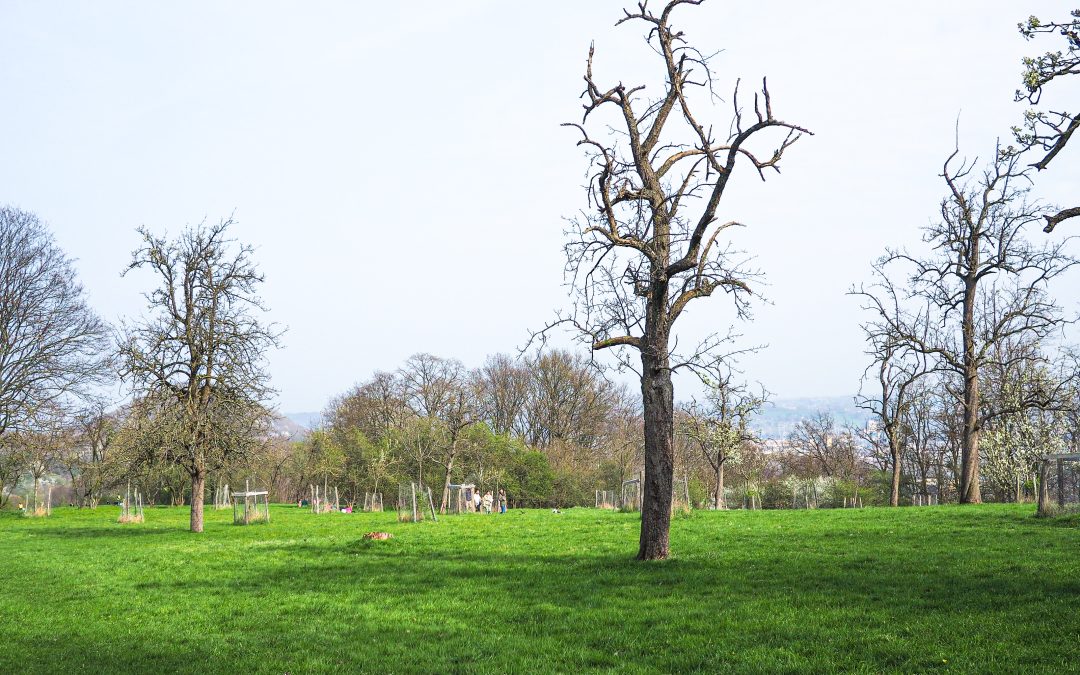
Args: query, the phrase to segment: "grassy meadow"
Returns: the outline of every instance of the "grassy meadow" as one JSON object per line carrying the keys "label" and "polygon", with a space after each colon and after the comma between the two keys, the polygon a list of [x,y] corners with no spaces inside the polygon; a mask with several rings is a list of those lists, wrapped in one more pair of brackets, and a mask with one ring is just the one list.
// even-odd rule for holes
{"label": "grassy meadow", "polygon": [[[438,523],[398,524],[394,513],[317,515],[293,507],[273,506],[269,525],[233,526],[230,512],[209,510],[203,535],[187,533],[187,508],[147,508],[146,523],[119,525],[117,508],[58,509],[47,519],[0,512],[0,673],[81,672],[613,672],[1080,672],[1080,519],[1035,519],[1032,506],[989,506],[846,510],[697,512],[673,521],[673,559],[659,563],[636,563],[637,515],[576,508],[562,512],[516,510],[502,516],[444,516]],[[391,541],[361,540],[371,529],[392,532]]]}

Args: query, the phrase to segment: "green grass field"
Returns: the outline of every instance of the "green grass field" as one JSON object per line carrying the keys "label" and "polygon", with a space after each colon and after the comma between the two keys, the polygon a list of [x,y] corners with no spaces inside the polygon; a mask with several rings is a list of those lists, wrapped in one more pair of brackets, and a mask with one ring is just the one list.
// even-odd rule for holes
{"label": "green grass field", "polygon": [[[398,524],[394,514],[314,514],[291,507],[273,507],[269,525],[232,526],[230,512],[208,510],[205,534],[189,534],[187,509],[148,508],[145,524],[118,525],[116,507],[56,510],[51,518],[32,519],[0,512],[0,672],[451,672],[702,671],[715,672],[1080,672],[1080,520],[1036,520],[1031,506],[992,506],[846,510],[701,512],[674,520],[672,534],[674,559],[660,563],[636,563],[637,516],[575,508],[557,516],[547,511],[513,511],[503,516],[455,516],[436,523]],[[391,542],[365,542],[362,533],[378,529],[394,533]]]}

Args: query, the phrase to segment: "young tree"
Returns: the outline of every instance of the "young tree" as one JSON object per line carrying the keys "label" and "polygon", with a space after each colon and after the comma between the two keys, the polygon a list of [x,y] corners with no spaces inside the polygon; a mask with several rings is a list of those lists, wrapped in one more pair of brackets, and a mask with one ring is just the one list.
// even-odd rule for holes
{"label": "young tree", "polygon": [[[953,372],[960,382],[963,418],[960,499],[961,503],[980,503],[979,470],[979,436],[986,421],[1015,409],[984,410],[979,392],[979,375],[993,358],[993,346],[1012,339],[1040,339],[1065,322],[1060,310],[1046,292],[1050,282],[1078,262],[1067,253],[1065,241],[1036,247],[1023,237],[1024,227],[1041,220],[1046,209],[1026,201],[1027,190],[1015,184],[1024,177],[1015,154],[998,153],[992,165],[980,175],[973,177],[974,163],[951,166],[959,151],[954,151],[945,163],[942,175],[949,189],[940,207],[941,220],[925,228],[924,239],[933,252],[922,258],[903,252],[891,252],[879,261],[879,267],[906,266],[908,275],[905,301],[880,313],[871,338],[898,342],[917,353],[932,358],[939,369]],[[1038,405],[1044,393],[1032,390],[1021,399],[1021,406]]]}
{"label": "young tree", "polygon": [[37,410],[32,420],[28,421],[26,430],[19,433],[17,442],[24,445],[25,468],[32,480],[33,490],[33,507],[40,507],[38,489],[45,476],[57,469],[64,451],[74,443],[74,429],[64,410],[58,406],[49,405]]}
{"label": "young tree", "polygon": [[874,271],[879,280],[871,291],[861,288],[851,292],[866,299],[863,309],[877,315],[862,325],[868,344],[867,353],[873,360],[864,373],[864,382],[873,374],[877,387],[875,394],[866,395],[861,392],[856,396],[856,404],[874,415],[880,423],[880,431],[887,445],[891,472],[890,505],[898,507],[901,477],[905,417],[910,406],[913,386],[928,372],[925,356],[906,346],[903,337],[890,330],[890,326],[902,312],[900,293],[878,264]]}
{"label": "young tree", "polygon": [[[591,161],[588,190],[589,209],[574,221],[574,238],[566,245],[567,273],[576,289],[574,310],[550,325],[572,325],[593,351],[612,349],[621,365],[635,370],[640,377],[645,426],[645,482],[638,559],[664,559],[669,553],[670,510],[674,464],[674,401],[672,373],[682,367],[706,366],[715,359],[716,337],[705,340],[692,354],[673,354],[676,322],[691,302],[723,290],[733,299],[737,315],[746,317],[753,278],[725,240],[735,222],[718,222],[718,209],[737,167],[746,163],[764,179],[766,170],[777,170],[782,155],[806,130],[774,117],[770,93],[764,82],[750,115],[743,108],[736,84],[731,124],[715,125],[705,117],[713,98],[713,79],[709,57],[689,44],[684,33],[672,27],[672,14],[682,5],[699,5],[702,0],[668,0],[657,13],[642,1],[616,24],[644,25],[649,46],[656,52],[665,77],[657,96],[648,96],[645,85],[601,85],[593,75],[594,50],[590,46],[585,75],[583,122],[566,125],[576,129]],[[764,156],[750,142],[772,128],[784,132],[774,150]],[[716,135],[715,128],[731,129],[726,137]]]}
{"label": "young tree", "polygon": [[34,214],[3,205],[0,209],[0,437],[8,431],[22,429],[36,412],[86,395],[91,387],[106,378],[107,327],[87,305],[82,287],[77,280],[73,262],[58,248],[46,226]]}
{"label": "young tree", "polygon": [[172,242],[141,229],[142,242],[125,273],[145,269],[152,272],[158,285],[147,294],[149,317],[126,328],[119,348],[123,378],[129,382],[139,400],[140,415],[152,441],[141,446],[160,455],[163,460],[183,468],[191,480],[191,532],[202,532],[205,478],[262,445],[271,416],[263,404],[270,392],[265,365],[265,353],[277,344],[278,332],[258,319],[255,312],[265,311],[256,291],[265,278],[256,270],[251,246],[235,246],[226,233],[233,222],[230,218],[216,225],[187,228]]}
{"label": "young tree", "polygon": [[[1034,15],[1019,25],[1020,33],[1029,40],[1041,34],[1058,34],[1064,38],[1065,50],[1048,51],[1041,56],[1024,58],[1023,90],[1016,91],[1016,101],[1027,101],[1036,107],[1041,103],[1044,87],[1054,80],[1071,75],[1080,75],[1080,8],[1071,11],[1071,19],[1061,22],[1044,22]],[[1033,108],[1026,111],[1024,126],[1012,129],[1022,151],[1032,150],[1041,151],[1043,157],[1030,166],[1040,171],[1044,170],[1065,147],[1080,127],[1080,113],[1070,113],[1064,110],[1041,110]],[[1061,221],[1080,216],[1080,205],[1043,215],[1047,222],[1044,231],[1050,233]]]}
{"label": "young tree", "polygon": [[27,458],[25,445],[21,440],[17,431],[0,435],[0,508],[6,506],[11,495],[17,487],[27,468]]}
{"label": "young tree", "polygon": [[103,403],[99,401],[76,414],[74,419],[75,433],[74,442],[61,452],[61,462],[71,478],[72,488],[78,505],[95,508],[105,488],[118,481],[117,466],[112,454],[113,443],[121,423],[119,414],[107,412]]}
{"label": "young tree", "polygon": [[750,420],[767,401],[767,396],[763,389],[759,394],[752,393],[746,386],[733,383],[731,372],[721,372],[714,378],[702,377],[707,389],[704,402],[693,401],[685,410],[683,433],[697,448],[708,463],[713,473],[712,509],[727,509],[724,497],[724,472],[726,463],[738,463],[740,450],[749,443],[758,441],[749,428]]}

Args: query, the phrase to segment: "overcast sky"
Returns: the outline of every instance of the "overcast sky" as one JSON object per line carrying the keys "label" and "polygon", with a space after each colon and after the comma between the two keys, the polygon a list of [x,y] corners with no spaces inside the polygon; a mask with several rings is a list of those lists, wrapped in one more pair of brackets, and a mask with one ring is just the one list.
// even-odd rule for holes
{"label": "overcast sky", "polygon": [[[288,328],[281,350],[269,357],[282,411],[321,410],[328,398],[380,369],[396,369],[410,354],[425,351],[479,365],[488,353],[513,351],[568,301],[562,278],[564,219],[583,207],[584,156],[560,122],[579,119],[584,58],[595,39],[597,78],[633,83],[655,73],[655,57],[645,49],[637,26],[612,27],[624,4],[616,1],[418,1],[407,3],[311,2],[4,2],[0,3],[0,201],[39,214],[77,265],[94,307],[110,321],[142,313],[146,277],[120,278],[142,224],[160,233],[236,214],[235,237],[256,246],[272,320]],[[962,152],[984,158],[1021,118],[1024,106],[1012,102],[1024,55],[1047,50],[1051,42],[1025,43],[1015,26],[1029,14],[1064,17],[1061,1],[1024,0],[883,3],[826,1],[709,2],[679,11],[675,21],[703,51],[723,50],[714,63],[723,95],[739,76],[752,83],[767,74],[776,115],[815,131],[786,154],[782,174],[762,184],[752,171],[736,177],[718,217],[748,224],[733,236],[767,275],[769,305],[758,305],[755,322],[741,327],[746,344],[769,343],[769,349],[742,362],[747,375],[782,397],[852,394],[865,365],[857,301],[844,295],[886,246],[914,245],[944,192],[938,174],[952,144],[958,114]],[[1058,203],[1077,193],[1080,152],[1065,152],[1039,180],[1037,194]],[[720,298],[693,308],[686,331],[723,330],[732,322],[730,305]],[[1080,102],[1075,83],[1052,94],[1070,111]],[[1075,311],[1079,289],[1058,287],[1056,295]],[[730,109],[721,105],[708,114],[720,128],[727,127]]]}

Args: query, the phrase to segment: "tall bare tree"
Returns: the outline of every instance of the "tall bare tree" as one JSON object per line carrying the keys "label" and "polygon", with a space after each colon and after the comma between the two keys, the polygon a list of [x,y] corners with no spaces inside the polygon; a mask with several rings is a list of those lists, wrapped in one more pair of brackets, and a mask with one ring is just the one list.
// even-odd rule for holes
{"label": "tall bare tree", "polygon": [[[1041,34],[1057,34],[1064,38],[1066,48],[1047,52],[1039,56],[1024,58],[1023,90],[1016,91],[1016,101],[1027,101],[1035,107],[1027,111],[1023,127],[1015,127],[1012,131],[1022,150],[1040,151],[1041,159],[1030,165],[1039,171],[1045,170],[1080,128],[1080,111],[1068,112],[1063,107],[1047,110],[1039,110],[1045,86],[1055,80],[1072,75],[1080,75],[1080,9],[1073,9],[1069,20],[1058,22],[1045,22],[1034,16],[1019,24],[1020,33],[1029,40]],[[1046,224],[1044,231],[1049,233],[1062,221],[1080,216],[1080,205],[1045,214]]]}
{"label": "tall bare tree", "polygon": [[88,306],[72,261],[60,250],[46,226],[34,214],[11,207],[0,207],[0,435],[24,427],[37,412],[84,396],[106,377],[108,371],[103,356],[108,352],[107,327]]}
{"label": "tall bare tree", "polygon": [[[699,5],[703,0],[669,0],[656,12],[645,1],[626,11],[617,24],[642,25],[665,75],[657,95],[648,95],[646,85],[601,85],[593,74],[594,49],[590,46],[585,75],[583,121],[566,125],[576,129],[591,161],[587,190],[589,207],[574,222],[574,236],[566,246],[567,272],[577,292],[573,311],[554,322],[573,326],[593,350],[613,349],[620,364],[636,371],[640,376],[645,425],[645,484],[638,558],[663,559],[669,555],[670,508],[674,465],[674,413],[672,373],[680,368],[707,365],[715,356],[718,338],[709,338],[688,354],[674,353],[675,323],[691,302],[722,290],[733,299],[737,316],[746,317],[754,277],[726,240],[736,222],[719,222],[717,213],[737,166],[745,164],[764,179],[766,170],[778,170],[782,155],[806,130],[774,116],[771,95],[765,83],[754,97],[753,112],[745,111],[737,84],[731,100],[735,112],[729,124],[716,125],[706,117],[715,98],[709,57],[688,43],[685,34],[672,26],[672,14],[683,5]],[[763,155],[750,142],[771,128],[782,132],[774,149]]]}
{"label": "tall bare tree", "polygon": [[264,279],[255,266],[252,247],[227,239],[232,219],[210,226],[188,227],[172,242],[143,228],[139,231],[142,241],[125,273],[145,269],[152,272],[157,285],[146,294],[149,316],[125,329],[119,348],[123,378],[133,387],[150,441],[141,446],[158,453],[164,461],[177,465],[191,477],[191,532],[202,532],[205,481],[208,476],[262,445],[271,418],[263,404],[270,392],[265,364],[266,352],[277,344],[279,333],[256,316],[265,310],[256,291]]}
{"label": "tall bare tree", "polygon": [[[1022,337],[1039,338],[1048,334],[1067,320],[1047,292],[1049,283],[1078,262],[1067,253],[1067,241],[1036,246],[1023,237],[1024,228],[1043,219],[1045,208],[1027,201],[1027,189],[1016,184],[1024,179],[1016,154],[998,153],[989,168],[976,175],[973,162],[953,166],[959,151],[954,151],[945,162],[942,175],[949,189],[940,206],[940,221],[925,228],[924,239],[933,251],[922,258],[905,252],[890,252],[878,262],[881,268],[899,266],[908,271],[905,302],[878,308],[878,320],[868,333],[872,340],[898,341],[915,352],[934,359],[938,368],[954,372],[961,383],[960,400],[963,417],[960,500],[964,504],[981,502],[979,483],[979,434],[988,420],[1009,410],[985,411],[979,392],[979,375],[993,357],[992,348],[1003,341]],[[1033,390],[1021,405],[1036,405],[1044,394]]]}

